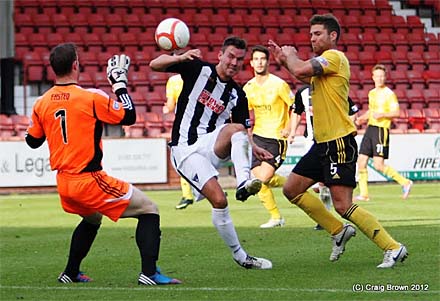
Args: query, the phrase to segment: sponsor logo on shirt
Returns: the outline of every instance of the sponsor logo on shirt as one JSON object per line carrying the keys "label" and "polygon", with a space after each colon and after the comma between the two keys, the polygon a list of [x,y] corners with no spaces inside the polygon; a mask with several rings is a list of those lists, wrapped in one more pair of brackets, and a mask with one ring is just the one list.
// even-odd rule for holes
{"label": "sponsor logo on shirt", "polygon": [[205,90],[203,90],[199,96],[198,101],[199,102],[203,104],[214,112],[218,114],[222,113],[225,109],[225,107],[223,101],[219,100],[217,100],[211,96],[211,93]]}

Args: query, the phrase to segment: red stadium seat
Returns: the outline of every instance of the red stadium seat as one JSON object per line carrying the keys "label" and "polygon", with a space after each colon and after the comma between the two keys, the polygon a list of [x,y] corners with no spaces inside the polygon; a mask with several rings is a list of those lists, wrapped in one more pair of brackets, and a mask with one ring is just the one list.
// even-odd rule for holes
{"label": "red stadium seat", "polygon": [[137,33],[136,34],[144,31],[145,29],[144,25],[142,24],[140,16],[135,13],[132,13],[125,15],[123,19],[126,28],[128,32],[135,33]]}
{"label": "red stadium seat", "polygon": [[427,128],[424,132],[431,132],[435,133],[440,132],[440,110],[437,108],[426,108],[422,111],[426,119]]}
{"label": "red stadium seat", "polygon": [[32,15],[33,22],[35,26],[39,33],[48,33],[52,32],[52,21],[49,15],[43,14],[36,14]]}
{"label": "red stadium seat", "polygon": [[378,46],[376,40],[376,33],[368,32],[364,32],[363,34],[362,32],[360,39],[363,49],[363,51],[368,52],[376,52],[378,48]]}
{"label": "red stadium seat", "polygon": [[407,23],[412,33],[413,32],[419,32],[423,33],[425,29],[425,27],[423,23],[421,21],[420,17],[415,15],[407,15],[406,18]]}
{"label": "red stadium seat", "polygon": [[102,42],[99,34],[93,32],[91,33],[86,33],[82,35],[83,41],[87,51],[94,52],[100,52],[103,50],[102,47]]}
{"label": "red stadium seat", "polygon": [[83,72],[83,73],[80,74],[79,82],[78,80],[80,86],[85,87],[95,87],[95,84],[93,79],[91,75],[88,73]]}
{"label": "red stadium seat", "polygon": [[27,66],[26,70],[27,76],[26,81],[31,82],[42,82],[44,79],[44,66],[42,65],[30,65],[32,66]]}
{"label": "red stadium seat", "polygon": [[8,115],[0,114],[0,137],[3,138],[9,138],[15,136],[15,133],[14,124],[11,117],[6,116]]}
{"label": "red stadium seat", "polygon": [[425,80],[424,80],[422,71],[416,70],[409,70],[405,73],[407,73],[407,77],[412,89],[416,89],[423,90],[425,87]]}
{"label": "red stadium seat", "polygon": [[415,129],[419,132],[423,132],[425,127],[426,119],[421,109],[417,109],[413,108],[407,110],[408,117],[408,121],[412,129]]}
{"label": "red stadium seat", "polygon": [[76,32],[70,32],[72,33],[67,33],[64,35],[64,39],[66,42],[70,42],[74,43],[79,47],[83,47],[84,43],[81,34]]}
{"label": "red stadium seat", "polygon": [[378,47],[379,47],[379,51],[388,51],[390,52],[395,50],[394,43],[392,39],[392,34],[384,32],[380,32],[375,35],[375,39]]}
{"label": "red stadium seat", "polygon": [[410,31],[410,29],[404,17],[400,15],[393,15],[392,18],[393,27],[394,27],[397,33],[408,34]]}
{"label": "red stadium seat", "polygon": [[412,109],[421,109],[425,107],[425,98],[422,92],[422,90],[416,89],[412,89],[406,91],[407,98],[410,104]]}
{"label": "red stadium seat", "polygon": [[423,72],[423,76],[428,86],[428,89],[435,89],[440,90],[440,71],[431,70],[427,70]]}
{"label": "red stadium seat", "polygon": [[380,52],[376,52],[374,55],[375,58],[377,63],[383,64],[386,65],[390,70],[390,66],[393,64],[393,60],[392,53],[388,51],[378,51]]}
{"label": "red stadium seat", "polygon": [[400,71],[407,70],[408,70],[410,66],[408,62],[407,55],[407,51],[397,50],[392,53],[393,61],[393,63],[395,67],[396,70],[402,70]]}
{"label": "red stadium seat", "polygon": [[395,89],[401,89],[405,90],[409,87],[409,83],[407,78],[406,76],[406,72],[398,70],[391,70],[389,73],[388,77],[387,75],[388,80],[394,84]]}
{"label": "red stadium seat", "polygon": [[411,33],[408,33],[406,37],[407,41],[409,41],[411,48],[413,52],[418,52],[422,53],[425,51],[426,45],[425,37],[423,32],[419,32],[413,33],[415,32]]}
{"label": "red stadium seat", "polygon": [[393,119],[392,123],[393,127],[392,128],[391,133],[395,132],[394,129],[401,131],[405,133],[408,131],[408,120],[407,109],[401,108],[400,111],[400,116],[396,118]]}
{"label": "red stadium seat", "polygon": [[341,42],[345,47],[346,51],[346,55],[350,53],[351,52],[358,52],[362,49],[362,45],[358,34],[350,32],[341,35]]}
{"label": "red stadium seat", "polygon": [[53,47],[61,43],[65,42],[64,39],[63,35],[61,33],[55,32],[56,33],[51,33],[46,36],[47,45],[50,47]]}
{"label": "red stadium seat", "polygon": [[438,89],[427,89],[423,91],[425,99],[426,102],[428,107],[433,108],[439,108],[440,106],[440,90]]}

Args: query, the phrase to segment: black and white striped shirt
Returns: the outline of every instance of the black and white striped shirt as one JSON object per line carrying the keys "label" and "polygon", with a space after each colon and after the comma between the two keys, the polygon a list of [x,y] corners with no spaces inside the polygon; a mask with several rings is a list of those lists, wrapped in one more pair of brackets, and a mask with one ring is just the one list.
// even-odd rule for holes
{"label": "black and white striped shirt", "polygon": [[173,126],[170,146],[181,145],[191,145],[195,143],[199,137],[214,131],[219,126],[225,123],[231,122],[243,124],[246,128],[250,128],[250,121],[248,107],[248,102],[245,94],[241,87],[232,79],[226,82],[221,81],[215,69],[215,65],[205,62],[196,59],[196,60],[176,64],[167,68],[166,72],[180,73],[184,82],[182,90],[177,102],[176,114]]}

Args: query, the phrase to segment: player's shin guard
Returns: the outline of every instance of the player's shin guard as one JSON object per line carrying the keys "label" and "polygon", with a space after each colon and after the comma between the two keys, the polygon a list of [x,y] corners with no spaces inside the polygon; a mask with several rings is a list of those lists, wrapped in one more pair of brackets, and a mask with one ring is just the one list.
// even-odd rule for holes
{"label": "player's shin guard", "polygon": [[368,189],[368,170],[366,169],[359,169],[359,191],[360,189],[359,195],[363,197],[368,197],[369,194]]}
{"label": "player's shin guard", "polygon": [[290,201],[302,209],[306,213],[315,221],[320,225],[329,233],[332,235],[339,233],[343,228],[343,223],[337,219],[334,215],[329,212],[321,201],[308,192],[299,195],[295,198]]}
{"label": "player's shin guard", "polygon": [[270,214],[272,219],[281,219],[281,215],[276,203],[275,200],[272,190],[266,185],[262,183],[262,186],[259,192],[258,191],[258,196],[263,205]]}
{"label": "player's shin guard", "polygon": [[138,222],[136,230],[136,242],[140,252],[141,257],[142,273],[148,276],[152,275],[156,273],[156,261],[158,260],[160,245],[161,234],[160,227],[160,216],[157,214],[143,214],[138,217]]}
{"label": "player's shin guard", "polygon": [[64,272],[71,278],[76,278],[80,271],[80,265],[82,261],[88,253],[96,237],[100,224],[92,224],[88,222],[83,219],[78,225],[74,231],[72,235],[69,256],[67,265]]}
{"label": "player's shin guard", "polygon": [[399,174],[395,169],[390,166],[385,166],[383,173],[388,177],[391,178],[395,181],[402,186],[408,183],[409,181],[410,180],[406,178]]}
{"label": "player's shin guard", "polygon": [[353,204],[344,214],[342,217],[352,222],[370,239],[380,248],[383,250],[387,250],[399,248],[399,243],[394,240],[378,221],[373,215],[366,210],[360,207],[356,204]]}
{"label": "player's shin guard", "polygon": [[249,141],[246,133],[241,131],[233,134],[231,138],[231,160],[233,163],[236,176],[237,186],[250,178],[250,168],[249,145]]}

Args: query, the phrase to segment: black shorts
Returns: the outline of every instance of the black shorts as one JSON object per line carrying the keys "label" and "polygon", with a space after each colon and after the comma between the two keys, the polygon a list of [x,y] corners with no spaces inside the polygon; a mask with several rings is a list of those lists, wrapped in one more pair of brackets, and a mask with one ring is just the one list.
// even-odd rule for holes
{"label": "black shorts", "polygon": [[365,155],[369,157],[375,157],[373,156],[383,157],[384,159],[388,159],[389,153],[389,129],[375,126],[368,126],[361,142],[359,153]]}
{"label": "black shorts", "polygon": [[354,137],[352,134],[332,141],[321,143],[314,143],[310,149],[299,161],[292,171],[297,174],[314,180],[317,182],[323,182],[326,186],[337,185],[356,187],[356,181],[355,177],[356,173],[356,164],[358,155],[357,148],[357,144]]}
{"label": "black shorts", "polygon": [[[262,137],[254,134],[253,139],[256,145],[268,151],[273,155],[273,159],[265,161],[275,168],[275,170],[279,168],[284,161],[286,156],[287,148],[287,140],[281,140]],[[258,160],[255,156],[252,156],[252,169],[257,166],[261,165],[262,161]]]}

